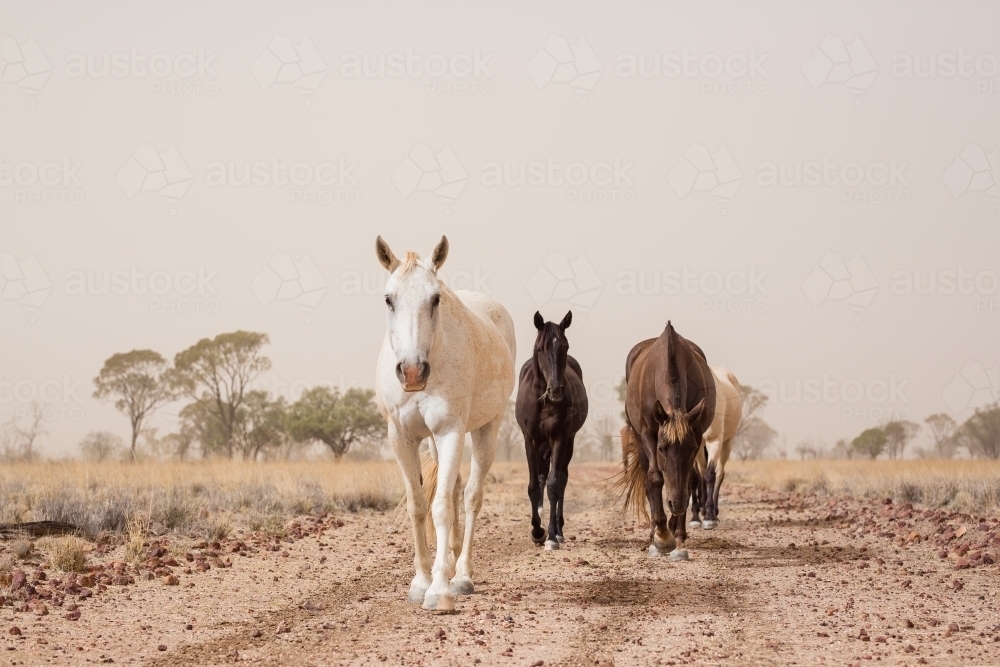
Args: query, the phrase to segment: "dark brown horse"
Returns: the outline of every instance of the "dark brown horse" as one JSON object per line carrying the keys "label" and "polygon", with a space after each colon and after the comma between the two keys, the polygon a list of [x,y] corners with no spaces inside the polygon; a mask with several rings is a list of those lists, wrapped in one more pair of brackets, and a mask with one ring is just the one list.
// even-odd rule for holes
{"label": "dark brown horse", "polygon": [[[693,463],[702,443],[702,439],[715,414],[716,394],[715,383],[704,354],[698,346],[678,335],[669,321],[659,338],[645,340],[631,349],[626,362],[626,418],[638,441],[637,455],[629,458],[618,484],[625,497],[625,511],[632,507],[640,518],[647,517],[644,496],[652,516],[649,552],[651,556],[670,555],[671,560],[685,560],[686,518]],[[666,487],[666,503],[670,513],[669,524],[664,508],[664,487]]]}
{"label": "dark brown horse", "polygon": [[[571,310],[558,325],[544,321],[540,313],[535,312],[534,323],[538,332],[531,357],[521,369],[515,410],[516,418],[524,436],[529,472],[528,494],[532,505],[532,539],[537,544],[545,544],[545,549],[558,549],[563,540],[563,498],[568,479],[568,466],[573,454],[575,436],[585,422],[588,411],[588,401],[579,363],[567,353],[569,346],[565,333],[572,320]],[[547,489],[550,506],[550,516],[547,533],[541,527],[540,513],[543,506],[542,487]]]}

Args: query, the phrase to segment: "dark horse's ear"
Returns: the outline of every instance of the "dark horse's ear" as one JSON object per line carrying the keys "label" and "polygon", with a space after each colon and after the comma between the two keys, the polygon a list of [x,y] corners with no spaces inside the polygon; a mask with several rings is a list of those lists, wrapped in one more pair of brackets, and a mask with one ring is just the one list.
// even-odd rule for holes
{"label": "dark horse's ear", "polygon": [[689,423],[692,423],[699,418],[705,406],[705,398],[703,397],[694,408],[687,412],[686,418]]}
{"label": "dark horse's ear", "polygon": [[653,410],[654,418],[657,422],[661,424],[666,423],[669,419],[669,415],[667,414],[659,400],[654,402]]}
{"label": "dark horse's ear", "polygon": [[534,316],[534,324],[536,329],[540,330],[544,329],[545,323],[544,319],[541,315],[537,310]]}
{"label": "dark horse's ear", "polygon": [[572,321],[572,311],[568,311],[561,322],[559,326],[561,330],[565,331],[570,325]]}
{"label": "dark horse's ear", "polygon": [[387,269],[390,273],[394,272],[400,263],[382,237],[378,236],[376,240],[376,251],[377,257],[382,266]]}
{"label": "dark horse's ear", "polygon": [[435,272],[436,273],[446,260],[449,249],[449,243],[446,236],[442,236],[441,240],[432,252],[431,261],[432,266]]}

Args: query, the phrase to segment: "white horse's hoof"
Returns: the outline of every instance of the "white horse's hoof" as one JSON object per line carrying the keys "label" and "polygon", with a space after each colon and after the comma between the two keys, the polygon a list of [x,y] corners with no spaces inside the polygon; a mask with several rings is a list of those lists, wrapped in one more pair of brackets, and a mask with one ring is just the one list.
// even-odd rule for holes
{"label": "white horse's hoof", "polygon": [[658,558],[667,556],[669,552],[658,548],[654,545],[651,544],[648,549],[647,553],[650,558]]}
{"label": "white horse's hoof", "polygon": [[454,611],[455,607],[455,596],[450,592],[439,594],[433,594],[429,593],[425,596],[422,607],[424,610],[435,611]]}
{"label": "white horse's hoof", "polygon": [[688,527],[691,528],[702,528],[703,526],[703,522],[699,521],[695,521],[693,520],[688,523]]}
{"label": "white horse's hoof", "polygon": [[411,584],[408,595],[408,601],[414,603],[422,603],[425,598],[426,592],[430,586],[430,581],[417,577],[415,577]]}
{"label": "white horse's hoof", "polygon": [[688,551],[685,549],[675,549],[668,555],[668,560],[672,562],[684,561],[688,561],[689,559]]}
{"label": "white horse's hoof", "polygon": [[450,584],[452,595],[470,595],[474,593],[474,584],[470,577],[457,577],[452,579]]}
{"label": "white horse's hoof", "polygon": [[713,530],[718,527],[718,520],[707,520],[702,523],[702,528],[705,530]]}
{"label": "white horse's hoof", "polygon": [[560,544],[565,543],[565,539],[563,535],[559,535],[556,537],[556,541],[560,543]]}
{"label": "white horse's hoof", "polygon": [[560,546],[559,542],[551,540],[547,540],[544,544],[544,550],[549,551],[559,550]]}

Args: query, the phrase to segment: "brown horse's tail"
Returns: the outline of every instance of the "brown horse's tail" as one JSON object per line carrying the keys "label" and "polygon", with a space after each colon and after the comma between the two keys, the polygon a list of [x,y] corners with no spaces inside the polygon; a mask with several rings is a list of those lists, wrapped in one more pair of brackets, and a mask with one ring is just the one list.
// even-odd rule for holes
{"label": "brown horse's tail", "polygon": [[627,458],[612,487],[619,495],[619,500],[623,501],[622,510],[623,515],[633,514],[636,520],[641,523],[650,521],[647,507],[645,490],[647,478],[646,470],[641,464],[638,449],[638,442]]}

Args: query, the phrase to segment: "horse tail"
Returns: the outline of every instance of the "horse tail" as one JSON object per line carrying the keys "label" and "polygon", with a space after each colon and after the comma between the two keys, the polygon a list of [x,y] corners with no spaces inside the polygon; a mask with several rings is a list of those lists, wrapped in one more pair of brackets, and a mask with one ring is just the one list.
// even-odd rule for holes
{"label": "horse tail", "polygon": [[429,508],[434,498],[437,484],[438,468],[437,463],[431,455],[428,449],[420,453],[422,490]]}
{"label": "horse tail", "polygon": [[619,501],[623,501],[622,510],[623,515],[633,514],[636,520],[640,522],[649,522],[649,515],[646,500],[645,488],[647,479],[647,472],[640,462],[640,458],[637,446],[629,455],[617,477],[612,488],[618,492]]}

